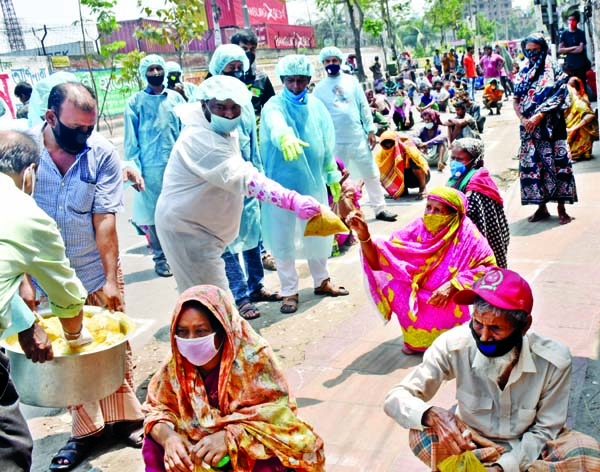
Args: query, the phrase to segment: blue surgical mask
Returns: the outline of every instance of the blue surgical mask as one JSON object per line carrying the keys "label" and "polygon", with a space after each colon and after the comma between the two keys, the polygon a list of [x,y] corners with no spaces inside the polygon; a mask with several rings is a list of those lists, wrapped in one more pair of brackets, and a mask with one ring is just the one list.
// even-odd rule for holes
{"label": "blue surgical mask", "polygon": [[450,167],[451,177],[456,178],[458,178],[467,170],[465,165],[455,160],[451,160],[450,163]]}
{"label": "blue surgical mask", "polygon": [[325,66],[325,69],[329,75],[333,75],[333,76],[337,75],[340,71],[341,67],[340,64],[327,64],[329,65]]}
{"label": "blue surgical mask", "polygon": [[233,71],[223,72],[222,75],[230,76],[236,78],[240,80],[243,78],[244,74],[245,73],[241,70],[237,70]]}
{"label": "blue surgical mask", "polygon": [[224,135],[230,133],[237,128],[239,124],[241,119],[241,115],[237,117],[232,119],[228,119],[211,113],[211,119],[210,123],[213,130],[218,133]]}
{"label": "blue surgical mask", "polygon": [[294,103],[301,104],[305,104],[307,103],[307,99],[308,89],[303,90],[300,94],[295,94],[291,91],[285,87],[283,89],[283,94],[285,98]]}

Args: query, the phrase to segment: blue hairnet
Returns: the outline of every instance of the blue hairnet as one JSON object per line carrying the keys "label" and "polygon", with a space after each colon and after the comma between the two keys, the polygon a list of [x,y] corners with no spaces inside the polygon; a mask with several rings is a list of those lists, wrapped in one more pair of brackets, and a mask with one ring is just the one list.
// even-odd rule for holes
{"label": "blue hairnet", "polygon": [[344,55],[340,49],[334,46],[330,46],[322,49],[319,56],[319,60],[321,63],[328,57],[329,57],[333,56],[339,58],[340,62],[344,62]]}
{"label": "blue hairnet", "polygon": [[68,82],[80,82],[80,79],[72,73],[60,71],[50,75],[35,84],[30,98],[29,105],[28,121],[30,126],[34,126],[44,121],[44,116],[48,108],[48,100],[51,89],[56,85]]}
{"label": "blue hairnet", "polygon": [[243,70],[245,73],[250,67],[249,61],[244,51],[240,46],[232,44],[225,44],[218,47],[215,51],[209,63],[209,71],[213,76],[220,75],[225,67],[231,62],[236,61],[242,62]]}
{"label": "blue hairnet", "polygon": [[276,66],[275,72],[280,77],[285,76],[298,75],[312,77],[314,73],[314,67],[308,58],[304,55],[289,55],[280,59]]}
{"label": "blue hairnet", "polygon": [[[140,62],[139,69],[139,73],[143,80],[146,78],[147,69],[152,65],[158,65],[165,69],[167,68],[164,59],[160,56],[155,54],[151,54],[144,57]],[[166,69],[165,73],[166,75]]]}
{"label": "blue hairnet", "polygon": [[165,73],[167,74],[173,72],[177,73],[177,72],[182,74],[183,72],[181,67],[177,62],[171,61],[169,61],[165,63]]}
{"label": "blue hairnet", "polygon": [[224,75],[215,75],[201,82],[196,92],[196,98],[203,100],[217,99],[223,101],[230,99],[242,107],[249,105],[251,102],[252,96],[247,87],[242,81],[236,78]]}

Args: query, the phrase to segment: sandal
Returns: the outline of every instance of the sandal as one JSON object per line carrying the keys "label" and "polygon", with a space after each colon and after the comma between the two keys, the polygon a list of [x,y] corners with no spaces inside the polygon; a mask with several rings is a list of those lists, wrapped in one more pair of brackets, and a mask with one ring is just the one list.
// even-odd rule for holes
{"label": "sandal", "polygon": [[344,296],[349,295],[349,291],[341,286],[337,287],[332,284],[329,277],[322,282],[320,286],[314,289],[314,295],[325,295],[335,297],[340,296]]}
{"label": "sandal", "polygon": [[[73,469],[85,460],[89,455],[91,451],[97,443],[101,435],[97,436],[89,436],[81,438],[69,438],[65,446],[64,445],[52,459],[49,468],[50,471],[68,471]],[[66,463],[60,463],[60,459],[68,461]]]}
{"label": "sandal", "polygon": [[276,263],[275,259],[272,255],[267,253],[268,254],[266,254],[262,256],[262,260],[263,268],[267,270],[274,271],[276,271]]}
{"label": "sandal", "polygon": [[542,210],[541,212],[538,208],[535,213],[528,218],[528,221],[531,223],[537,222],[550,217],[550,213],[546,210]]}
{"label": "sandal", "polygon": [[295,294],[290,296],[284,296],[283,299],[282,304],[280,308],[281,313],[288,314],[294,313],[297,311],[299,302],[299,294]]}
{"label": "sandal", "polygon": [[143,420],[128,421],[120,421],[113,424],[113,433],[124,442],[127,446],[138,449],[143,447],[144,435]]}
{"label": "sandal", "polygon": [[277,292],[269,292],[263,288],[256,294],[250,294],[250,302],[263,302],[261,301],[270,302],[280,301],[284,298]]}
{"label": "sandal", "polygon": [[261,316],[260,312],[251,302],[247,302],[240,306],[238,309],[240,316],[246,320],[251,320],[259,318]]}

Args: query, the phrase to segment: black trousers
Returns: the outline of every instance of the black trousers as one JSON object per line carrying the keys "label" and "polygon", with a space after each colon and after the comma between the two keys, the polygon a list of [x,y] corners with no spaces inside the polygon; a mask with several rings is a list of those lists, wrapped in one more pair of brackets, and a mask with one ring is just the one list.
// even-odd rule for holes
{"label": "black trousers", "polygon": [[19,408],[19,396],[10,377],[8,357],[0,350],[0,472],[29,472],[31,467],[33,443],[27,423]]}

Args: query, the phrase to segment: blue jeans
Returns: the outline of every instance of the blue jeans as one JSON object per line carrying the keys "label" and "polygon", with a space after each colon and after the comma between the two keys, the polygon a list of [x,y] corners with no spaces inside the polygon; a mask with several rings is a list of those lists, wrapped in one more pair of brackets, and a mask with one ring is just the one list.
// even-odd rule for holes
{"label": "blue jeans", "polygon": [[262,291],[263,287],[262,281],[264,277],[264,271],[261,256],[261,243],[257,247],[242,252],[245,265],[246,273],[245,275],[240,263],[239,254],[232,254],[228,249],[223,253],[222,257],[225,262],[225,269],[230,289],[238,307],[250,301],[251,295],[257,295]]}
{"label": "blue jeans", "polygon": [[475,84],[476,78],[472,77],[474,78],[469,78],[467,79],[468,85],[468,91],[471,101],[474,101],[475,99]]}
{"label": "blue jeans", "polygon": [[160,264],[158,263],[166,262],[166,257],[161,246],[158,236],[156,232],[156,225],[149,225],[148,230],[149,242],[153,252],[153,260],[155,265]]}

